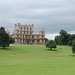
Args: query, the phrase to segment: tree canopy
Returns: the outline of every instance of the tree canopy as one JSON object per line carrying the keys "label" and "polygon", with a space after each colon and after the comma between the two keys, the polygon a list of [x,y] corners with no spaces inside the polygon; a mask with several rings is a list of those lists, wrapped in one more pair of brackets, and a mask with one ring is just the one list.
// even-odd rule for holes
{"label": "tree canopy", "polygon": [[55,39],[54,39],[57,45],[72,45],[72,43],[75,38],[75,34],[71,34],[73,35],[66,33],[68,32],[64,30],[60,30],[59,35],[60,36],[56,36]]}
{"label": "tree canopy", "polygon": [[52,40],[48,40],[46,43],[46,47],[49,48],[50,48],[51,51],[52,48],[56,48],[57,47],[55,42]]}
{"label": "tree canopy", "polygon": [[60,40],[62,45],[67,45],[68,43],[69,34],[66,32],[68,31],[62,30],[60,32]]}
{"label": "tree canopy", "polygon": [[72,44],[72,53],[75,53],[75,39]]}
{"label": "tree canopy", "polygon": [[0,47],[3,47],[4,48],[9,46],[9,35],[5,32],[5,28],[3,27],[1,27],[0,30]]}

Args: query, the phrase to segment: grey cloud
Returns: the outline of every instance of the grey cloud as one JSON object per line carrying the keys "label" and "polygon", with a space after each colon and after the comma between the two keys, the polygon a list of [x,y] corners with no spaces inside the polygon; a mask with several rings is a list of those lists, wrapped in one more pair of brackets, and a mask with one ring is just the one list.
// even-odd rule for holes
{"label": "grey cloud", "polygon": [[3,26],[9,29],[10,29],[11,32],[13,32],[14,28],[14,24],[18,22],[20,22],[22,24],[32,24],[32,22],[35,26],[35,30],[38,30],[40,28],[44,28],[46,31],[46,33],[57,33],[62,29],[64,29],[68,31],[74,31],[75,29],[75,20],[74,22],[75,18],[75,1],[73,0],[37,0],[39,1],[33,0],[4,0],[0,1],[0,26]]}

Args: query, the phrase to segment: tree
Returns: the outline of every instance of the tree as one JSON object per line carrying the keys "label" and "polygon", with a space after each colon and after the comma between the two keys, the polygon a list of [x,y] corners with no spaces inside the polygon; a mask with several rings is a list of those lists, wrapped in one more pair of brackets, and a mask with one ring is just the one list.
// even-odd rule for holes
{"label": "tree", "polygon": [[75,37],[72,41],[73,43],[75,41]]}
{"label": "tree", "polygon": [[9,37],[9,42],[10,44],[14,43],[14,39],[11,37]]}
{"label": "tree", "polygon": [[61,30],[60,33],[60,35],[55,37],[54,41],[55,41],[57,45],[68,45],[72,46],[72,44],[75,39],[75,34],[71,34],[73,35],[67,33],[67,31],[63,30]]}
{"label": "tree", "polygon": [[52,40],[50,40],[46,42],[46,46],[48,49],[49,47],[51,51],[52,48],[56,48],[57,47],[55,42]]}
{"label": "tree", "polygon": [[46,39],[45,37],[45,43],[48,41],[47,37]]}
{"label": "tree", "polygon": [[68,45],[71,45],[72,47],[72,43],[75,38],[75,34],[71,34],[73,35],[70,35]]}
{"label": "tree", "polygon": [[0,30],[0,47],[3,47],[4,50],[4,48],[9,46],[9,35],[5,32],[5,28],[3,27],[1,27]]}
{"label": "tree", "polygon": [[55,39],[54,40],[57,45],[61,45],[61,43],[60,36],[55,36]]}
{"label": "tree", "polygon": [[70,34],[68,34],[65,30],[61,30],[60,32],[60,36],[61,44],[64,45],[68,45],[68,41]]}
{"label": "tree", "polygon": [[64,30],[60,30],[60,34],[63,35],[67,34],[68,33]]}
{"label": "tree", "polygon": [[72,46],[72,53],[75,53],[75,41],[73,41]]}

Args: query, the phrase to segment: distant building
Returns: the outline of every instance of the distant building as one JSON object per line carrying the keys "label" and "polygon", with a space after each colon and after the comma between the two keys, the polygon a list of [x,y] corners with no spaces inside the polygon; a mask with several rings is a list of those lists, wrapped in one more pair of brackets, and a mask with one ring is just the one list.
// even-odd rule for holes
{"label": "distant building", "polygon": [[15,40],[15,44],[45,44],[45,31],[43,29],[39,30],[39,31],[38,35],[36,31],[33,35],[34,30],[33,32],[34,24],[30,25],[22,25],[19,23],[17,24],[15,24],[14,34],[12,35],[11,35],[14,39]]}

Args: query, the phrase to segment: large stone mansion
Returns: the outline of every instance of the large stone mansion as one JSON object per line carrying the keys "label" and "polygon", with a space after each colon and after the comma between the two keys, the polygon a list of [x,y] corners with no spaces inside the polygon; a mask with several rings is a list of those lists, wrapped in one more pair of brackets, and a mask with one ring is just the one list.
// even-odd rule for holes
{"label": "large stone mansion", "polygon": [[22,25],[19,23],[14,25],[16,26],[15,27],[13,35],[11,35],[14,39],[15,40],[15,44],[45,44],[45,31],[43,29],[39,30],[39,33],[37,35],[36,31],[34,34],[33,27],[34,29],[34,24],[30,25]]}

